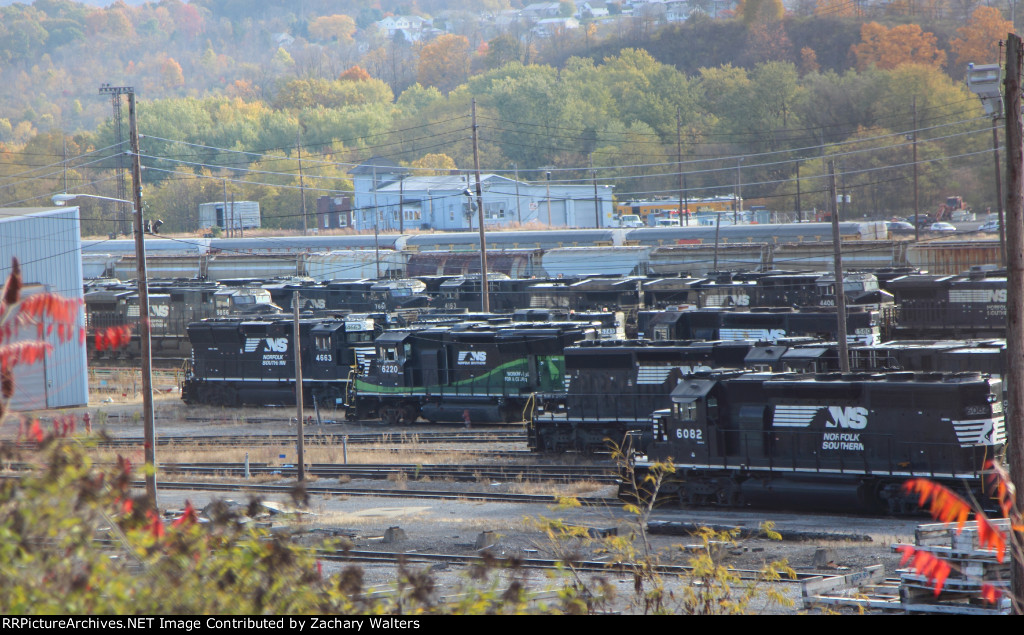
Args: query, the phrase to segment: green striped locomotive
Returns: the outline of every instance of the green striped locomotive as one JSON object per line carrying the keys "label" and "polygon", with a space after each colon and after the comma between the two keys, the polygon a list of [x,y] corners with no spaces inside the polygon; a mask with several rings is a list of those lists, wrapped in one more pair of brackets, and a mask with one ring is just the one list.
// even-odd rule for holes
{"label": "green striped locomotive", "polygon": [[421,417],[432,422],[469,422],[520,421],[530,417],[535,408],[558,408],[564,403],[565,383],[564,348],[579,341],[597,339],[597,332],[591,323],[557,322],[553,323],[525,323],[499,327],[487,325],[444,326],[412,330],[387,331],[375,340],[375,354],[355,379],[349,415],[359,419],[378,417],[386,423],[411,423]]}

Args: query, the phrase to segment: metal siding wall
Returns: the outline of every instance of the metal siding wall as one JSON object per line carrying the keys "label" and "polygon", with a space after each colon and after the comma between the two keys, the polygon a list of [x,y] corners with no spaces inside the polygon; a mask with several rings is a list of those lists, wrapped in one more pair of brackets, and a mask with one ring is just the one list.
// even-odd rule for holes
{"label": "metal siding wall", "polygon": [[[0,219],[0,274],[5,280],[10,271],[11,257],[17,257],[22,268],[23,280],[26,284],[37,283],[45,285],[47,289],[69,298],[83,298],[80,229],[77,206],[49,212],[37,212],[26,216]],[[27,374],[23,387],[26,391],[46,392],[46,406],[53,408],[88,404],[88,382],[86,348],[76,336],[64,344],[59,342],[54,331],[46,339],[54,348],[45,363],[45,385],[28,386],[27,381],[42,382],[42,375]],[[84,310],[79,308],[77,322],[78,328],[84,328]]]}

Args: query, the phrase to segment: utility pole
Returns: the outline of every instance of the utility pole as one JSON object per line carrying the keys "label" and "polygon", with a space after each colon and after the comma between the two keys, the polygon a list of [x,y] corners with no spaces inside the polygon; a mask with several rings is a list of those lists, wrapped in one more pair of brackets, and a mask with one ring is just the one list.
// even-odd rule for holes
{"label": "utility pole", "polygon": [[998,124],[999,115],[993,116],[992,126],[993,144],[995,168],[995,181],[997,193],[997,206],[999,226],[1000,254],[1000,262],[1003,267],[1007,267],[1006,236],[1006,227],[1004,209],[1001,172],[1002,168],[999,149]]}
{"label": "utility pole", "polygon": [[516,163],[513,164],[515,179],[516,203],[517,219],[519,224],[522,225],[521,204],[520,200],[519,187],[518,167]]}
{"label": "utility pole", "polygon": [[829,182],[831,203],[831,210],[834,256],[835,302],[837,313],[837,341],[839,349],[840,369],[842,373],[850,373],[850,368],[847,335],[846,307],[840,236],[839,229],[839,207],[837,197],[835,166],[834,160],[830,160],[828,165],[830,178]]}
{"label": "utility pole", "polygon": [[398,216],[399,220],[399,233],[404,235],[404,176],[399,176],[399,188],[400,190]]}
{"label": "utility pole", "polygon": [[736,205],[734,209],[734,226],[739,224],[738,221],[738,212],[741,211],[742,205],[742,180],[741,167],[743,159],[742,157],[738,157],[737,162],[737,184]]}
{"label": "utility pole", "polygon": [[679,199],[679,205],[680,223],[687,216],[683,201],[684,193],[681,154],[681,108],[677,106],[676,118],[677,128],[677,183]]}
{"label": "utility pole", "polygon": [[374,243],[375,251],[376,277],[379,281],[381,277],[379,243],[379,229],[378,225],[379,215],[379,211],[377,195],[377,187],[378,189],[376,170],[376,166],[374,163],[372,166],[373,192],[374,206]]}
{"label": "utility pole", "polygon": [[689,207],[687,179],[685,173],[683,176],[684,208],[686,214],[685,215],[685,225],[688,226],[689,224],[689,216],[690,216],[688,208]]}
{"label": "utility pole", "polygon": [[231,218],[228,212],[228,207],[226,185],[226,179],[222,179],[222,202],[223,217],[228,229],[226,233],[228,237],[233,237],[233,218]]}
{"label": "utility pole", "polygon": [[550,186],[551,172],[546,170],[546,187],[547,209],[547,220],[548,228],[551,229],[552,216],[551,207]]}
{"label": "utility pole", "polygon": [[602,220],[601,208],[598,193],[598,189],[596,175],[596,171],[593,165],[593,156],[591,153],[590,160],[590,164],[592,176],[594,195],[595,211],[596,227],[601,229],[603,225]]}
{"label": "utility pole", "polygon": [[478,129],[476,117],[476,102],[475,98],[471,101],[472,111],[472,127],[474,170],[476,178],[476,193],[478,212],[481,272],[481,308],[484,313],[490,313],[486,245],[486,241],[484,221],[484,208],[482,196],[482,188],[478,149]]}
{"label": "utility pole", "polygon": [[715,235],[714,252],[713,269],[716,273],[718,270],[718,262],[719,242],[721,211],[716,213],[716,222]]}
{"label": "utility pole", "polygon": [[154,512],[158,512],[157,501],[156,464],[155,452],[156,442],[155,421],[153,401],[151,331],[143,215],[140,152],[135,95],[133,87],[115,87],[105,84],[100,87],[100,93],[111,93],[119,105],[121,93],[128,95],[130,131],[130,152],[132,160],[132,203],[134,207],[134,232],[137,266],[137,285],[139,300],[139,323],[142,384],[144,441],[144,459],[146,467],[145,484],[147,503]]}
{"label": "utility pole", "polygon": [[915,237],[915,242],[919,242],[920,238],[920,221],[919,200],[918,177],[918,159],[917,142],[918,132],[916,96],[912,100],[913,118],[912,140],[913,152],[912,158],[913,168],[914,213]]}
{"label": "utility pole", "polygon": [[304,186],[304,179],[302,167],[301,125],[300,122],[300,127],[297,133],[296,142],[297,146],[298,168],[300,179],[301,209],[303,225],[303,234],[304,236],[308,235],[306,208],[306,202]]}
{"label": "utility pole", "polygon": [[798,222],[802,222],[803,220],[801,198],[800,175],[800,164],[798,160],[796,163],[796,209]]}
{"label": "utility pole", "polygon": [[[1006,42],[1007,57],[1004,89],[1007,157],[1006,227],[1008,279],[1007,284],[1007,370],[1004,397],[1008,405],[1006,415],[1009,472],[1015,486],[1015,508],[1024,511],[1024,433],[1021,423],[1024,412],[1024,391],[1021,386],[1024,375],[1024,251],[1024,162],[1023,124],[1021,113],[1021,72],[1022,40],[1017,34],[1009,33]],[[1011,595],[1014,614],[1024,613],[1019,599],[1024,591],[1024,563],[1020,557],[1012,557],[1012,578]]]}
{"label": "utility pole", "polygon": [[296,385],[295,390],[297,411],[297,480],[302,483],[305,479],[304,468],[304,396],[301,359],[300,322],[300,298],[299,291],[295,290],[293,294],[293,353],[295,368],[295,379]]}

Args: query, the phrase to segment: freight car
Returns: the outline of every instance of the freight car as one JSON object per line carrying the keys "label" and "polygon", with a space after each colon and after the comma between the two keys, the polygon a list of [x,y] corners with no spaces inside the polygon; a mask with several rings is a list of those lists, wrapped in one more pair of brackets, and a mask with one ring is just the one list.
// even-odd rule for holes
{"label": "freight car", "polygon": [[415,330],[395,330],[384,333],[374,341],[375,353],[366,371],[355,378],[354,390],[349,402],[351,415],[359,419],[379,416],[384,423],[411,423],[422,417],[432,422],[467,422],[522,421],[535,407],[556,408],[563,402],[565,393],[563,352],[565,347],[585,339],[596,339],[595,326],[589,323],[555,322],[551,323],[519,323],[503,327],[485,325],[441,326]]}
{"label": "freight car", "polygon": [[[192,346],[191,361],[181,388],[182,399],[188,404],[205,404],[225,406],[248,405],[290,405],[295,403],[295,365],[292,319],[268,317],[251,319],[211,319],[189,325],[188,333]],[[300,360],[302,366],[304,400],[323,408],[334,409],[344,404],[356,367],[373,351],[373,338],[379,333],[377,323],[369,316],[352,314],[341,319],[303,319],[299,320]]]}
{"label": "freight car", "polygon": [[1006,448],[1001,381],[976,374],[898,374],[818,375],[723,373],[689,377],[672,391],[670,408],[653,412],[650,436],[634,434],[635,466],[642,474],[656,462],[668,462],[676,468],[660,493],[674,493],[684,504],[751,505],[807,505],[873,512],[907,513],[917,508],[917,500],[904,492],[901,485],[910,477],[927,477],[961,491],[965,484],[980,497],[984,460],[999,457]]}

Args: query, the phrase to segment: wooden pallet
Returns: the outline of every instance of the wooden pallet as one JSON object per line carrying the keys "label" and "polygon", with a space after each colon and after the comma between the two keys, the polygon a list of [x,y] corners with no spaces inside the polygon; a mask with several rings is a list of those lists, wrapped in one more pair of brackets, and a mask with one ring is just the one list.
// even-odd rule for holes
{"label": "wooden pallet", "polygon": [[[1009,595],[1011,570],[1009,551],[1003,562],[999,562],[995,550],[981,548],[978,538],[977,522],[967,522],[962,527],[954,523],[920,525],[915,533],[916,550],[930,553],[948,562],[952,568],[939,594],[935,593],[933,584],[926,577],[909,570],[900,570],[900,600],[907,613],[933,613],[979,615],[1008,614],[1010,609]],[[995,605],[981,599],[983,585],[989,585],[1004,593]],[[1006,518],[991,521],[1009,542],[1010,524]],[[895,551],[902,545],[893,545]]]}
{"label": "wooden pallet", "polygon": [[860,572],[838,576],[818,576],[801,582],[802,601],[804,608],[827,607],[841,607],[893,611],[903,610],[899,598],[899,587],[885,580],[883,565],[873,565]]}

